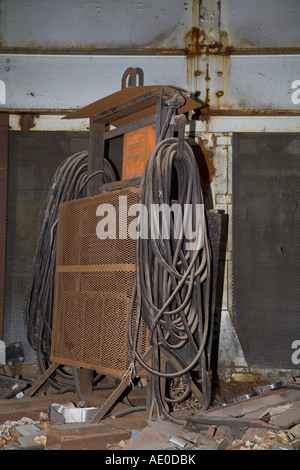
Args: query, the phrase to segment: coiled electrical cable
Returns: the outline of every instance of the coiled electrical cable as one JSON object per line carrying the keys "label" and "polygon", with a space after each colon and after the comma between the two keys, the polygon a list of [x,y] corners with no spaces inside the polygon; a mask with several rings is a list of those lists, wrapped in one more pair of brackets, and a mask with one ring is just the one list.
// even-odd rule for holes
{"label": "coiled electrical cable", "polygon": [[[190,372],[199,365],[201,369],[202,391],[205,409],[209,406],[211,392],[207,369],[207,347],[209,343],[210,327],[211,253],[204,210],[203,217],[197,218],[197,208],[203,207],[203,199],[198,169],[192,149],[184,140],[183,136],[179,134],[179,138],[161,138],[146,165],[140,188],[139,203],[146,208],[146,226],[149,231],[136,239],[136,285],[131,304],[131,315],[128,325],[128,336],[132,354],[132,361],[136,360],[142,367],[154,377],[155,399],[162,414],[172,421],[182,423],[171,416],[163,403],[160,390],[160,378],[173,379],[177,377],[188,377]],[[138,331],[143,320],[149,329],[149,341],[154,350],[152,367],[145,363],[137,352]],[[182,368],[176,372],[167,373],[161,370],[161,356],[164,350],[172,354]],[[178,220],[172,212],[167,210],[158,216],[153,216],[153,207],[172,207],[174,201],[178,204],[182,218]],[[190,244],[186,231],[186,220],[192,224],[192,232],[198,235],[202,243]],[[190,363],[186,364],[180,352],[188,343],[194,356]],[[169,224],[168,236],[166,236],[166,224]],[[131,331],[131,324],[135,325],[133,335]],[[153,226],[156,232],[153,236]]]}
{"label": "coiled electrical cable", "polygon": [[[207,372],[207,346],[209,342],[210,322],[211,256],[205,217],[198,221],[196,207],[204,206],[198,170],[192,150],[180,134],[178,139],[165,137],[176,106],[176,99],[171,102],[158,144],[147,162],[141,183],[139,197],[140,204],[148,209],[148,236],[138,238],[136,244],[136,282],[131,304],[128,332],[129,341],[132,353],[132,361],[136,361],[153,376],[156,401],[163,415],[172,421],[179,422],[169,414],[161,397],[160,380],[184,377],[188,388],[181,399],[185,398],[190,392],[190,372],[200,365],[202,376],[202,392],[206,409],[210,400],[210,385]],[[36,351],[41,371],[46,371],[50,359],[53,300],[56,253],[56,235],[59,203],[85,196],[87,183],[100,172],[88,175],[88,152],[80,152],[64,160],[55,173],[46,203],[45,213],[25,298],[24,316],[29,344]],[[143,320],[149,329],[149,340],[154,352],[152,368],[144,362],[137,351],[138,331]],[[152,206],[171,206],[174,201],[182,217],[180,225],[173,214],[169,220],[170,237],[165,236],[166,223],[165,212],[152,218]],[[77,387],[77,374],[73,377],[57,368],[62,384],[50,378],[48,382],[56,389]],[[167,373],[161,369],[161,356],[164,351],[169,352],[181,369],[173,373]],[[190,246],[191,241],[186,235],[185,220],[191,220],[192,232],[199,231],[201,243]],[[114,181],[116,177],[109,163],[105,158],[103,172],[103,183]],[[191,348],[193,359],[187,364],[181,353],[186,344]],[[153,237],[151,232],[152,222],[158,235]],[[131,326],[134,322],[135,327],[132,335]],[[167,399],[169,403],[179,401]]]}
{"label": "coiled electrical cable", "polygon": [[[116,175],[108,160],[104,159],[103,170],[88,175],[88,151],[83,151],[72,155],[63,161],[54,174],[45,204],[44,216],[37,246],[25,294],[24,309],[24,320],[27,331],[27,336],[29,344],[36,353],[41,372],[47,369],[50,358],[54,285],[56,258],[56,237],[59,203],[87,196],[86,195],[87,183],[100,172],[104,183],[116,181]],[[68,386],[74,383],[73,377],[58,369],[57,373]],[[47,381],[56,389],[60,389],[61,385],[51,379]]]}

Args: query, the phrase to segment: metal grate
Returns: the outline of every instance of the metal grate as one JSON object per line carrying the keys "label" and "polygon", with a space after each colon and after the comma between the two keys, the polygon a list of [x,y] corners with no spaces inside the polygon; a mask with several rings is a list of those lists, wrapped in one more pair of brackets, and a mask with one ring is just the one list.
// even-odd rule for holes
{"label": "metal grate", "polygon": [[275,369],[292,369],[299,368],[299,359],[295,361],[293,345],[300,337],[300,280],[299,231],[300,145],[300,134],[263,134],[235,134],[233,145],[233,290],[234,318],[239,338],[249,365]]}
{"label": "metal grate", "polygon": [[[124,210],[119,207],[119,196],[126,196],[128,207],[138,202],[138,188],[126,188],[120,190],[104,193],[93,197],[62,203],[59,210],[54,306],[52,332],[51,359],[62,364],[90,368],[105,374],[121,377],[130,365],[131,353],[127,338],[127,329],[128,313],[135,280],[135,240],[129,237],[119,237],[120,224],[119,209],[124,217]],[[100,219],[96,214],[99,204],[111,204],[115,209],[116,239],[107,238],[101,241],[97,236],[96,227]],[[141,355],[147,350],[147,327],[143,322],[138,341],[138,350]],[[134,219],[128,216],[128,224]]]}
{"label": "metal grate", "polygon": [[88,145],[88,132],[52,131],[32,131],[25,133],[18,131],[9,131],[9,154],[7,228],[7,240],[5,298],[4,333],[4,339],[6,343],[20,342],[24,348],[26,363],[36,363],[36,354],[28,344],[26,327],[23,320],[24,297],[28,280],[44,214],[44,205],[54,173],[63,160],[75,153],[86,149]]}

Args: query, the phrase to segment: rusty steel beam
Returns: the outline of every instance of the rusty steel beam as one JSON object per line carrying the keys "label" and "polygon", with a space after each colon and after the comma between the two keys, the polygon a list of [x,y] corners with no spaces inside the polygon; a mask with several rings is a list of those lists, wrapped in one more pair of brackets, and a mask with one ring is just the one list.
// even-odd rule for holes
{"label": "rusty steel beam", "polygon": [[[104,417],[109,410],[113,407],[120,397],[130,384],[130,383],[137,375],[142,369],[141,364],[137,363],[134,370],[131,375],[129,373],[123,378],[121,382],[111,395],[105,402],[101,408],[97,412],[91,420],[90,423],[99,423]],[[141,359],[146,363],[152,358],[153,353],[153,349],[151,346],[147,351]]]}
{"label": "rusty steel beam", "polygon": [[131,432],[123,429],[119,429],[115,426],[102,423],[98,424],[82,423],[69,423],[63,424],[52,425],[47,436],[47,441],[46,450],[52,450],[58,449],[63,450],[106,450],[108,445],[115,444],[130,437]]}
{"label": "rusty steel beam", "polygon": [[36,381],[27,391],[26,389],[25,395],[28,397],[32,397],[35,393],[45,382],[56,370],[59,366],[60,364],[56,362],[53,362],[49,367]]}
{"label": "rusty steel beam", "polygon": [[51,395],[28,397],[24,396],[20,398],[0,399],[0,424],[3,424],[6,420],[16,421],[21,419],[25,416],[38,421],[41,412],[48,413],[49,405],[58,401],[62,404],[66,404],[77,400],[78,398],[76,393],[65,393],[67,394]]}
{"label": "rusty steel beam", "polygon": [[9,118],[9,114],[0,114],[0,339],[3,339],[4,329],[4,310],[5,288],[5,279],[6,257],[6,238],[7,216],[7,189],[8,185],[7,181],[8,175],[8,140]]}

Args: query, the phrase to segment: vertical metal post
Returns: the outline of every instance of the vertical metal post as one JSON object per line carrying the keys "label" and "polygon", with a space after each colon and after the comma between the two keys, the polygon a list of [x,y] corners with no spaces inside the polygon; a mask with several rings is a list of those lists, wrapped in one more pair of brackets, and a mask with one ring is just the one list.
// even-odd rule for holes
{"label": "vertical metal post", "polygon": [[[90,121],[89,143],[88,156],[88,177],[99,171],[103,171],[104,165],[104,148],[105,144],[104,140],[105,124],[92,118],[91,116]],[[78,369],[79,386],[81,391],[84,397],[85,397],[87,393],[92,391],[92,384],[93,380],[92,371],[87,369]],[[100,194],[103,180],[103,174],[99,172],[96,176],[92,177],[87,186],[87,196],[94,196]]]}
{"label": "vertical metal post", "polygon": [[[168,112],[168,108],[163,98],[162,93],[161,91],[157,96],[157,100],[156,119],[156,144],[157,144],[165,123],[166,121],[167,116]],[[173,137],[174,131],[173,125],[171,125],[167,130],[165,137],[166,138]]]}
{"label": "vertical metal post", "polygon": [[[97,121],[92,118],[90,120],[89,144],[88,159],[88,176],[89,176],[98,171],[103,171],[104,163],[104,140],[105,124],[99,121]],[[103,178],[103,174],[100,173],[95,176],[88,182],[87,191],[87,196],[93,196],[99,194],[101,190]]]}
{"label": "vertical metal post", "polygon": [[163,112],[162,107],[163,109],[162,97],[162,93],[161,93],[157,96],[156,101],[157,99],[156,110],[156,145],[158,142],[159,136],[160,136],[163,125]]}
{"label": "vertical metal post", "polygon": [[79,370],[78,368],[78,376],[80,392],[81,392],[83,400],[87,400],[87,394],[92,392],[93,382],[93,371],[89,369],[80,368]]}
{"label": "vertical metal post", "polygon": [[8,140],[9,118],[9,114],[0,114],[0,339],[3,339],[4,329],[4,308],[5,286],[6,251],[6,241],[7,219],[7,191],[8,183],[7,185],[8,175]]}

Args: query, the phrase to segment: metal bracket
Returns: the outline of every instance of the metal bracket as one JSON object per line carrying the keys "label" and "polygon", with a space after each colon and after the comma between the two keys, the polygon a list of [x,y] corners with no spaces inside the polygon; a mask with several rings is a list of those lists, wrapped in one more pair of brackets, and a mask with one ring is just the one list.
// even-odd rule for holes
{"label": "metal bracket", "polygon": [[137,77],[136,69],[132,67],[130,67],[126,69],[122,77],[121,87],[122,89],[126,88],[126,80],[129,75],[131,79],[131,85],[129,86],[136,86],[136,75]]}

